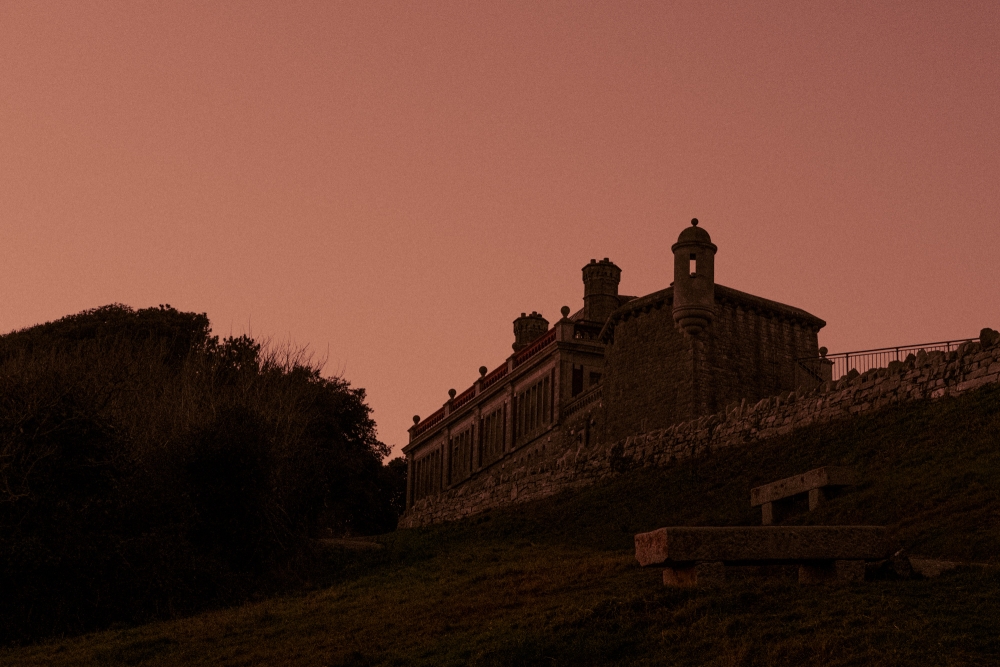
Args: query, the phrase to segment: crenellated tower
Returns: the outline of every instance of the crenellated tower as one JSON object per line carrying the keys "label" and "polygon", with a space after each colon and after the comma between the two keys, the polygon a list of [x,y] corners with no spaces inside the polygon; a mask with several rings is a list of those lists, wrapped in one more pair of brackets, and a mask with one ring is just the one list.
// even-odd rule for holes
{"label": "crenellated tower", "polygon": [[621,269],[607,258],[600,261],[593,259],[582,268],[584,287],[584,300],[583,319],[594,322],[604,323],[610,314],[619,307],[618,289],[621,277]]}
{"label": "crenellated tower", "polygon": [[550,323],[539,313],[533,311],[528,315],[522,313],[513,323],[515,337],[515,341],[512,346],[515,353],[531,344],[535,340],[543,335],[547,332]]}

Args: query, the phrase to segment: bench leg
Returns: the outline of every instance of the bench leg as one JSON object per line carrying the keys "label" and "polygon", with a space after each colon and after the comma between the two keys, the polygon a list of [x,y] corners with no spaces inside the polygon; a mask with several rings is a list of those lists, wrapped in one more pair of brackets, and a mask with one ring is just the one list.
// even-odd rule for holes
{"label": "bench leg", "polygon": [[829,561],[820,561],[801,564],[799,565],[798,574],[798,580],[800,584],[816,584],[830,581],[836,579],[836,569],[833,562]]}
{"label": "bench leg", "polygon": [[761,505],[762,515],[762,525],[766,526],[774,524],[774,512],[773,503],[768,502]]}
{"label": "bench leg", "polygon": [[663,582],[665,586],[685,588],[694,587],[711,587],[725,585],[725,565],[721,562],[703,562],[674,568],[664,568],[663,573]]}
{"label": "bench leg", "polygon": [[840,560],[835,561],[836,577],[838,582],[849,583],[863,582],[865,578],[865,561],[861,560]]}
{"label": "bench leg", "polygon": [[825,495],[822,488],[817,488],[813,489],[810,489],[808,493],[808,503],[809,511],[815,510],[822,501],[825,500]]}
{"label": "bench leg", "polygon": [[668,568],[663,569],[663,582],[665,586],[679,588],[688,588],[697,586],[697,573],[694,565],[684,567]]}
{"label": "bench leg", "polygon": [[799,565],[799,584],[814,584],[827,582],[848,583],[864,582],[865,570],[865,560],[838,560],[836,561],[816,561]]}

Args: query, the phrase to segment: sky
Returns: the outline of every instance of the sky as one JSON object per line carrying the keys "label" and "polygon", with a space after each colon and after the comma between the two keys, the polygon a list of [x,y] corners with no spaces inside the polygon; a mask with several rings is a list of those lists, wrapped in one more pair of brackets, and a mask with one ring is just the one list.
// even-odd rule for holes
{"label": "sky", "polygon": [[478,2],[190,1],[0,0],[0,332],[11,331],[110,303],[206,312],[217,335],[250,335],[309,349],[335,374],[366,390],[381,439],[399,452],[414,414],[427,416],[476,379],[481,364],[493,369],[511,353],[513,318],[536,309],[554,323],[562,306],[582,307],[581,268],[592,258],[610,257],[623,271],[620,293],[640,296],[669,286],[676,236],[697,216],[717,245],[716,282],[807,310],[829,322],[819,340],[833,352],[974,337],[984,327],[1000,326],[1000,2],[901,2],[503,1]]}

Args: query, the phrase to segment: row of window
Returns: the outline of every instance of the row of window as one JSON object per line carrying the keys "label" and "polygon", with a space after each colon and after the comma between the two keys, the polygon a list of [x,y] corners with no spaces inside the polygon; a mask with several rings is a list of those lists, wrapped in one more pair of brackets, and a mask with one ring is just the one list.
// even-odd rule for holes
{"label": "row of window", "polygon": [[[413,500],[437,493],[442,487],[442,482],[453,484],[469,478],[474,470],[489,465],[503,457],[507,435],[507,404],[503,404],[479,419],[478,424],[473,423],[465,430],[449,438],[447,446],[449,457],[447,475],[442,479],[443,466],[442,455],[444,450],[438,449],[414,462]],[[515,440],[519,442],[533,437],[552,424],[554,412],[554,370],[530,386],[514,395],[512,411]],[[599,382],[600,375],[592,372],[590,380],[592,385]],[[576,368],[574,368],[574,395],[580,392],[576,388]]]}
{"label": "row of window", "polygon": [[414,462],[413,496],[414,500],[418,500],[426,496],[436,494],[441,488],[441,450],[438,449]]}
{"label": "row of window", "polygon": [[466,430],[449,439],[450,446],[449,471],[449,483],[456,483],[468,478],[472,474],[473,464],[473,444],[476,429],[474,423]]}
{"label": "row of window", "polygon": [[514,398],[515,404],[514,413],[515,419],[514,430],[515,436],[518,441],[532,436],[545,427],[552,423],[553,415],[553,388],[554,382],[553,371],[523,391],[516,394]]}
{"label": "row of window", "polygon": [[480,466],[487,466],[502,457],[506,438],[507,405],[505,404],[483,417],[481,429],[482,437]]}
{"label": "row of window", "polygon": [[480,419],[478,425],[472,424],[465,430],[449,439],[449,483],[456,483],[468,478],[475,469],[488,465],[502,457],[506,433],[506,404],[500,406]]}

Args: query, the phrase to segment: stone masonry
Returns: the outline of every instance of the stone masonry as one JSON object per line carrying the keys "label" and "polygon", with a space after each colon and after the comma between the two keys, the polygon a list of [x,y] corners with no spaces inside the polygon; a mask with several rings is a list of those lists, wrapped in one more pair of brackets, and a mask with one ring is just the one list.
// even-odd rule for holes
{"label": "stone masonry", "polygon": [[[668,287],[639,298],[618,294],[622,270],[607,258],[583,266],[583,308],[575,311],[564,305],[561,318],[551,326],[537,311],[515,318],[513,354],[493,370],[481,366],[479,379],[464,391],[449,390],[449,401],[426,418],[415,416],[409,442],[403,449],[408,466],[405,525],[417,520],[432,498],[462,497],[523,466],[552,465],[573,456],[576,451],[714,414],[726,405],[809,388],[831,378],[829,362],[821,357],[817,336],[825,322],[803,310],[714,283],[715,256],[718,248],[695,218],[671,247],[674,280]],[[517,484],[509,489],[509,501],[515,501],[523,490]]]}
{"label": "stone masonry", "polygon": [[1000,339],[994,330],[984,329],[978,342],[965,343],[952,353],[921,351],[901,362],[860,374],[853,371],[836,382],[826,382],[810,390],[784,393],[754,402],[744,400],[714,414],[604,443],[585,437],[596,423],[602,403],[598,386],[586,410],[581,410],[563,430],[553,431],[545,443],[508,460],[500,461],[458,486],[416,501],[400,522],[400,527],[413,527],[463,518],[492,508],[540,499],[568,489],[582,487],[638,467],[659,467],[727,447],[744,446],[809,425],[842,420],[889,405],[958,395],[1000,381]]}

